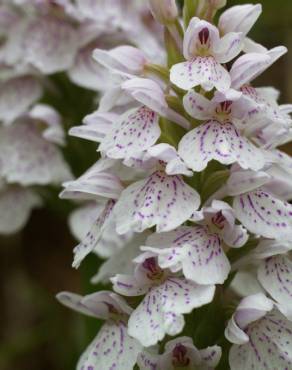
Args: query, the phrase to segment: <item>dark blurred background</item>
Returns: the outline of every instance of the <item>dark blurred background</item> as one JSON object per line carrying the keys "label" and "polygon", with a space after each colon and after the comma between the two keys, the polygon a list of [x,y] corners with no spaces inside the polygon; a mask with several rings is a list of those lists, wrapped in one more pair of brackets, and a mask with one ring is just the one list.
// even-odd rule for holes
{"label": "dark blurred background", "polygon": [[[34,211],[28,224],[22,232],[10,238],[0,238],[0,277],[1,281],[0,292],[0,370],[73,370],[79,355],[93,337],[99,324],[93,320],[89,320],[62,307],[55,301],[55,294],[63,289],[85,294],[93,291],[97,288],[89,284],[89,278],[96,272],[98,262],[94,256],[89,257],[78,271],[71,268],[72,249],[77,243],[70,234],[67,224],[67,216],[72,207],[68,202],[55,200],[59,189],[53,189],[47,194],[47,208]],[[281,103],[292,102],[292,0],[263,0],[262,2],[264,12],[250,36],[269,48],[282,44],[290,48],[290,53],[285,56],[260,77],[255,83],[263,86],[272,85],[281,91]],[[94,98],[91,92],[86,93],[70,84],[64,77],[56,75],[56,82],[63,91],[64,100],[71,99],[69,112],[64,106],[57,106],[66,120],[66,126],[80,124],[82,117],[94,109]],[[75,175],[81,174],[97,157],[94,146],[85,141],[69,138],[69,146],[65,154],[75,171]],[[246,2],[229,0],[228,6]],[[287,145],[286,150],[292,152]],[[54,104],[48,96],[48,101]]]}

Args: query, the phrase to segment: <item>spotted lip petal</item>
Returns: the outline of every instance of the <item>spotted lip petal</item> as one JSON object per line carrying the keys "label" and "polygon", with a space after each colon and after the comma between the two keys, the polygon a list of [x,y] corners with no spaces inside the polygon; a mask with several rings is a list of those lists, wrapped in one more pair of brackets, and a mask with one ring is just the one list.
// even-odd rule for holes
{"label": "spotted lip petal", "polygon": [[[247,139],[241,135],[232,123],[221,124],[219,121],[211,120],[192,130],[183,137],[179,144],[178,153],[187,165],[190,168],[194,171],[199,172],[206,168],[208,162],[214,159],[225,165],[229,165],[237,162],[242,168],[246,169],[250,168],[256,171],[260,169],[264,166],[264,157],[261,150],[257,148]],[[195,152],[194,148],[199,148]]]}
{"label": "spotted lip petal", "polygon": [[204,57],[196,56],[191,59],[191,60],[177,64],[172,67],[170,71],[170,81],[180,88],[185,90],[189,90],[194,87],[200,85],[207,91],[211,91],[214,87],[220,91],[227,91],[231,84],[231,79],[228,72],[224,67],[219,64],[213,56]]}
{"label": "spotted lip petal", "polygon": [[[182,314],[191,312],[193,308],[198,307],[210,302],[214,296],[215,287],[211,285],[201,286],[183,278],[169,277],[159,285],[151,287],[142,302],[133,312],[130,317],[128,325],[128,331],[131,336],[139,340],[143,345],[147,347],[155,344],[165,336],[165,334],[176,335],[183,329],[184,321]],[[118,291],[120,284],[129,285],[132,280],[128,277],[126,279],[120,275],[113,279],[114,285],[114,289]],[[122,289],[123,294],[127,294],[127,288]],[[141,290],[140,294],[144,294]]]}
{"label": "spotted lip petal", "polygon": [[221,246],[221,241],[218,235],[210,233],[206,227],[200,226],[194,227],[181,227],[173,231],[166,233],[153,234],[147,239],[146,244],[141,249],[146,251],[150,251],[158,255],[158,263],[162,269],[168,268],[174,272],[182,270],[185,277],[193,281],[198,284],[206,285],[211,284],[222,284],[227,277],[230,270],[230,264]]}
{"label": "spotted lip petal", "polygon": [[136,362],[138,355],[142,349],[141,344],[136,340],[128,335],[127,330],[127,323],[122,320],[108,320],[101,328],[98,334],[82,355],[77,366],[77,370],[88,370],[111,369],[127,370],[133,368]]}
{"label": "spotted lip petal", "polygon": [[274,197],[269,193],[261,189],[259,189],[254,191],[237,196],[234,199],[233,207],[235,211],[236,216],[245,227],[252,233],[263,236],[267,238],[272,238],[286,240],[292,240],[292,206],[288,203],[280,200]]}
{"label": "spotted lip petal", "polygon": [[123,158],[127,159],[148,149],[157,141],[160,136],[161,132],[159,125],[159,116],[154,112],[145,106],[132,109],[121,116],[112,126],[112,128],[102,141],[100,145],[99,150],[110,158]]}
{"label": "spotted lip petal", "polygon": [[131,185],[123,191],[119,200],[115,208],[115,213],[119,222],[117,226],[117,232],[122,234],[131,230],[139,232],[156,225],[157,232],[168,231],[173,229],[186,221],[199,206],[200,202],[200,198],[197,192],[185,183],[180,176],[168,176],[162,171],[155,171],[152,175],[145,179],[137,182]]}
{"label": "spotted lip petal", "polygon": [[101,328],[97,336],[89,346],[81,357],[77,366],[78,370],[89,369],[100,369],[100,365],[104,369],[114,369],[117,365],[119,369],[127,370],[133,367],[136,361],[138,354],[142,348],[138,341],[130,337],[127,332],[127,319],[132,310],[126,303],[123,298],[114,293],[106,291],[100,291],[83,297],[77,294],[66,292],[62,292],[57,295],[57,299],[64,305],[81,313],[94,317],[106,320],[106,322]]}

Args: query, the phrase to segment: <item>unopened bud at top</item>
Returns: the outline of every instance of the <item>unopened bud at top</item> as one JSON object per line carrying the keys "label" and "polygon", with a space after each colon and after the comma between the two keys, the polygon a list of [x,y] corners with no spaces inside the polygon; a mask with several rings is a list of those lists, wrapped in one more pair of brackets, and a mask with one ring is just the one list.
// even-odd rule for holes
{"label": "unopened bud at top", "polygon": [[160,23],[166,25],[164,24],[172,23],[178,16],[178,11],[177,7],[176,2],[175,0],[149,0],[149,3],[150,9],[155,19]]}

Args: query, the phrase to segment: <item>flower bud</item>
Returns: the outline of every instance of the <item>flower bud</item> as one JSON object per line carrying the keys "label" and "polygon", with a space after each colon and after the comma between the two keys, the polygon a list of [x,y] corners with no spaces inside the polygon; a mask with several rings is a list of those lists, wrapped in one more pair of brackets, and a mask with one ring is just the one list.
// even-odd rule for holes
{"label": "flower bud", "polygon": [[178,15],[178,11],[175,0],[149,0],[149,4],[152,14],[156,20],[160,23],[165,25],[169,23],[171,23],[176,19]]}

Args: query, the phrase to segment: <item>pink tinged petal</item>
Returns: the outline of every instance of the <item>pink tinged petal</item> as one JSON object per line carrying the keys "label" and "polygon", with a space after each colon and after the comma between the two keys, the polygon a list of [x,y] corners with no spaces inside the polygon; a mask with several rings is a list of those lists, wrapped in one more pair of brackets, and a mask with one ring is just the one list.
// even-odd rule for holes
{"label": "pink tinged petal", "polygon": [[148,149],[147,153],[152,157],[158,159],[156,160],[162,161],[166,163],[165,172],[169,175],[176,175],[181,174],[187,176],[192,176],[192,171],[189,170],[184,163],[180,158],[175,148],[168,144],[164,143],[160,143],[155,145]]}
{"label": "pink tinged petal", "polygon": [[197,192],[185,183],[180,176],[169,176],[161,171],[156,171],[149,177],[133,184],[124,190],[115,208],[115,213],[118,221],[117,232],[122,234],[131,230],[139,232],[156,225],[157,232],[168,231],[175,228],[190,218],[191,214],[199,207],[200,202],[200,198]]}
{"label": "pink tinged petal", "polygon": [[232,343],[239,344],[243,344],[248,343],[249,339],[246,328],[251,324],[264,317],[266,313],[272,310],[274,305],[272,301],[266,297],[263,293],[256,293],[258,294],[251,295],[242,299],[240,303],[235,312],[229,321],[227,326],[225,330],[225,337]]}
{"label": "pink tinged petal", "polygon": [[77,179],[72,181],[65,182],[63,185],[65,189],[61,192],[60,197],[63,199],[70,199],[97,200],[99,197],[104,198],[117,199],[123,189],[123,186],[119,177],[114,174],[112,168],[115,164],[114,160],[106,159],[100,159],[81,176]]}
{"label": "pink tinged petal", "polygon": [[222,37],[217,45],[214,48],[213,54],[217,61],[217,62],[222,63],[226,63],[234,59],[241,51],[243,47],[243,34],[240,32],[231,32]]}
{"label": "pink tinged petal", "polygon": [[104,209],[104,204],[102,203],[91,202],[84,205],[74,210],[69,216],[69,224],[70,230],[72,234],[76,240],[81,241],[86,235],[90,227],[103,211]]}
{"label": "pink tinged petal", "polygon": [[231,84],[232,88],[237,89],[253,80],[262,73],[281,57],[281,56],[287,52],[286,48],[282,46],[273,48],[264,54],[258,53],[252,53],[246,54],[237,59],[230,70],[230,74],[232,82]]}
{"label": "pink tinged petal", "polygon": [[134,75],[142,73],[146,63],[146,59],[143,52],[136,48],[131,46],[119,46],[110,50],[95,49],[93,52],[93,58],[99,63],[108,69],[124,73],[134,74]]}
{"label": "pink tinged petal", "polygon": [[187,279],[191,280],[198,284],[206,285],[211,284],[222,284],[227,277],[230,270],[230,264],[221,246],[221,242],[218,235],[209,233],[206,227],[198,226],[196,227],[181,227],[174,231],[166,233],[154,234],[149,237],[146,243],[147,247],[142,247],[141,250],[148,250],[158,255],[158,263],[162,269],[168,268],[175,272],[182,270],[184,275]]}
{"label": "pink tinged petal", "polygon": [[245,37],[244,42],[243,51],[246,53],[264,53],[268,52],[268,49],[262,45],[247,37]]}
{"label": "pink tinged petal", "polygon": [[119,120],[112,125],[112,128],[102,141],[98,150],[105,154],[110,158],[120,159],[129,158],[146,150],[156,143],[161,133],[159,125],[159,116],[154,112],[145,106],[144,106],[128,111],[118,119]]}
{"label": "pink tinged petal", "polygon": [[224,241],[227,245],[232,247],[235,248],[239,248],[245,245],[248,239],[248,237],[247,230],[241,225],[234,225],[232,229],[227,231],[228,232],[224,232],[222,238],[223,236]]}
{"label": "pink tinged petal", "polygon": [[44,104],[37,104],[29,111],[29,116],[33,119],[48,126],[43,130],[43,137],[49,141],[61,145],[65,144],[64,132],[61,121],[61,117],[59,113],[55,109],[48,105]]}
{"label": "pink tinged petal", "polygon": [[249,341],[249,337],[248,336],[237,324],[234,318],[234,316],[232,316],[232,317],[229,321],[224,333],[227,340],[231,342],[232,343],[239,344],[243,344],[248,342]]}
{"label": "pink tinged petal", "polygon": [[116,224],[116,220],[113,214],[113,210],[115,202],[111,200],[107,202],[107,203],[103,211],[93,224],[91,226],[81,243],[77,245],[74,249],[74,258],[73,267],[78,267],[82,261],[89,253],[93,251],[103,258],[108,257],[112,255],[119,250],[131,239],[132,235],[130,232],[124,235],[119,235],[115,232]]}
{"label": "pink tinged petal", "polygon": [[143,345],[147,347],[155,344],[162,339],[166,334],[175,335],[183,330],[184,322],[182,314],[191,312],[195,308],[208,303],[212,300],[215,290],[215,286],[200,286],[188,280],[173,277],[169,277],[165,282],[158,286],[151,288],[139,306],[134,311],[131,315],[128,324],[129,328],[128,331],[131,336],[139,340]]}
{"label": "pink tinged petal", "polygon": [[215,346],[211,346],[204,349],[199,350],[199,352],[201,356],[203,364],[202,370],[204,370],[204,367],[207,366],[209,370],[214,369],[215,369],[217,365],[218,365],[221,358],[222,352],[222,350],[220,346],[214,345]]}
{"label": "pink tinged petal", "polygon": [[112,87],[113,83],[108,75],[108,71],[102,66],[95,61],[92,57],[93,48],[91,44],[87,45],[78,51],[75,57],[73,65],[68,69],[68,75],[71,81],[77,85],[94,91],[104,91],[111,87]]}
{"label": "pink tinged petal", "polygon": [[292,338],[292,323],[284,318],[279,312],[275,310],[264,317],[246,329],[246,334],[249,338],[249,342],[245,344],[232,346],[229,355],[229,362],[231,370],[237,370],[254,369],[258,370],[267,369],[277,369],[290,370],[292,367],[292,348],[291,344]]}
{"label": "pink tinged petal", "polygon": [[234,6],[230,8],[223,12],[219,19],[219,23],[218,26],[221,32],[225,34],[231,32],[242,32],[245,36],[249,32],[255,23],[262,12],[262,7],[260,3],[255,5],[251,4],[246,4],[244,5],[240,5]]}
{"label": "pink tinged petal", "polygon": [[197,46],[201,47],[202,46],[206,47],[206,46],[210,49],[219,42],[219,31],[215,26],[210,23],[200,19],[196,17],[192,18],[186,31],[184,36],[183,47],[183,53],[186,60],[189,60],[198,55]]}
{"label": "pink tinged petal", "polygon": [[[85,305],[81,304],[83,297],[81,295],[69,292],[64,292],[57,293],[56,297],[59,302],[65,306],[77,312],[87,315],[87,316],[96,317],[96,313],[94,312]],[[101,318],[105,318],[103,314]]]}
{"label": "pink tinged petal", "polygon": [[260,170],[264,165],[264,157],[261,150],[257,148],[247,139],[241,135],[232,123],[226,123],[222,124],[217,121],[211,120],[192,130],[183,137],[179,144],[178,153],[188,167],[194,171],[199,172],[203,170],[211,160],[216,160],[223,164],[228,165],[237,162],[242,168],[247,169]]}
{"label": "pink tinged petal", "polygon": [[131,307],[129,306],[123,298],[114,293],[110,291],[98,291],[98,292],[83,296],[74,293],[66,292],[62,292],[58,293],[56,297],[60,303],[61,303],[65,306],[83,314],[105,320],[109,319],[114,313],[116,317],[125,315],[129,315],[132,311]]}
{"label": "pink tinged petal", "polygon": [[292,264],[288,256],[284,255],[278,255],[266,259],[263,261],[261,263],[258,270],[258,278],[261,284],[271,297],[281,304],[285,306],[290,306],[290,310],[292,307]]}
{"label": "pink tinged petal", "polygon": [[0,130],[0,145],[1,149],[0,156],[0,170],[1,174],[9,183],[16,182],[25,186],[30,185],[59,184],[73,177],[68,166],[65,162],[59,149],[53,144],[46,141],[40,134],[37,128],[29,121],[23,121],[8,127],[2,127]]}
{"label": "pink tinged petal", "polygon": [[101,113],[97,111],[86,116],[83,120],[83,126],[78,126],[72,127],[69,131],[69,135],[89,140],[95,142],[100,142],[108,135],[112,128],[113,122],[118,119],[118,115],[111,113]]}
{"label": "pink tinged petal", "polygon": [[132,275],[122,274],[118,274],[109,280],[113,283],[113,287],[114,291],[122,295],[131,297],[132,296],[137,296],[142,295],[146,293],[149,287],[150,286],[140,284]]}
{"label": "pink tinged petal", "polygon": [[33,21],[29,26],[25,36],[25,53],[24,57],[26,62],[30,63],[36,67],[42,72],[46,74],[50,74],[65,70],[72,66],[78,46],[78,42],[76,30],[68,23],[55,17],[49,16],[44,16]]}
{"label": "pink tinged petal", "polygon": [[190,116],[196,119],[201,120],[206,120],[211,118],[213,113],[212,108],[214,108],[212,102],[210,101],[202,95],[197,93],[193,90],[191,90],[184,96],[183,100],[183,104],[185,109]]}
{"label": "pink tinged petal", "polygon": [[4,235],[8,235],[16,233],[22,229],[25,225],[28,220],[31,213],[32,209],[42,206],[42,201],[38,194],[28,189],[17,187],[14,184],[13,188],[8,186],[0,190],[0,234]]}
{"label": "pink tinged petal", "polygon": [[144,351],[140,353],[138,357],[137,362],[138,365],[140,370],[159,370],[159,355],[158,355],[151,353],[148,352],[144,350]]}
{"label": "pink tinged petal", "polygon": [[183,116],[168,107],[163,91],[159,84],[152,80],[143,78],[134,78],[127,81],[122,85],[122,89],[126,91],[136,100],[150,109],[162,116],[178,124],[184,128],[189,129],[190,124]]}
{"label": "pink tinged petal", "polygon": [[271,176],[265,172],[261,171],[257,172],[249,170],[242,171],[240,170],[238,171],[233,171],[227,181],[227,189],[228,195],[234,196],[238,195],[257,189],[257,188],[266,184],[271,180]]}
{"label": "pink tinged petal", "polygon": [[184,90],[189,90],[194,87],[201,85],[206,91],[211,91],[214,87],[220,91],[224,91],[228,90],[231,84],[231,79],[229,74],[227,70],[216,61],[214,57],[210,56],[205,57],[197,56],[190,60],[182,63],[177,64],[172,67],[170,71],[170,79],[172,83]]}
{"label": "pink tinged petal", "polygon": [[243,297],[261,292],[264,293],[264,289],[263,289],[258,281],[256,274],[256,269],[253,267],[250,268],[242,269],[237,272],[230,286],[230,287],[238,296]]}
{"label": "pink tinged petal", "polygon": [[31,76],[22,76],[9,79],[1,84],[0,99],[0,120],[5,124],[9,124],[13,122],[16,118],[25,113],[28,108],[36,101],[41,98],[42,92],[42,87],[39,81],[35,77]]}
{"label": "pink tinged petal", "polygon": [[118,274],[126,275],[130,275],[134,274],[135,265],[131,262],[141,253],[139,246],[145,244],[145,240],[149,232],[144,233],[140,233],[136,235],[127,242],[121,249],[116,252],[105,261],[101,266],[98,271],[96,275],[91,278],[91,283],[96,284],[101,282],[105,283],[109,282],[110,278]]}
{"label": "pink tinged petal", "polygon": [[245,227],[252,233],[263,236],[267,238],[271,238],[288,240],[292,240],[292,205],[275,198],[269,193],[260,189],[235,197],[234,200],[233,206],[236,216]]}
{"label": "pink tinged petal", "polygon": [[77,370],[95,370],[104,369],[113,370],[117,369],[122,370],[128,370],[133,368],[137,360],[138,355],[142,348],[139,342],[129,336],[127,332],[127,325],[125,321],[121,320],[108,320],[101,328],[97,336],[96,337],[83,354],[80,359],[77,366]]}

